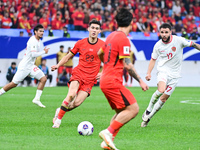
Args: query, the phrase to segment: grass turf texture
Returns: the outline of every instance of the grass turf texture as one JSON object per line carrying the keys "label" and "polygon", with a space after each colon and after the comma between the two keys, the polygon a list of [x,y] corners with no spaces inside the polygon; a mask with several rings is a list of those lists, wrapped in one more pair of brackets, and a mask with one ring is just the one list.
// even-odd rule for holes
{"label": "grass turf texture", "polygon": [[[114,113],[111,109],[107,101],[99,87],[93,87],[91,95],[80,107],[70,112],[67,112],[62,121],[62,123],[59,129],[52,129],[52,120],[56,108],[59,107],[62,101],[66,96],[68,89],[67,87],[59,87],[45,88],[41,98],[42,103],[47,106],[45,108],[41,108],[33,104],[31,100],[35,97],[36,88],[30,87],[25,88],[21,87],[13,89],[0,97],[0,117],[1,121],[0,126],[0,149],[23,150],[23,149],[34,150],[36,149],[41,150],[54,150],[58,149],[75,150],[101,150],[100,145],[102,141],[98,136],[98,133],[102,130],[108,127],[110,120]],[[195,100],[200,103],[200,88],[182,87],[177,87],[173,94],[160,111],[154,117],[146,128],[141,128],[140,125],[142,121],[141,117],[149,102],[149,100],[156,88],[151,87],[148,91],[144,92],[138,86],[133,88],[129,88],[136,98],[140,107],[139,114],[131,121],[122,128],[115,139],[116,147],[122,150],[175,150],[200,150],[200,108],[199,110],[200,105],[196,104],[180,103],[180,101],[189,100]],[[83,121],[90,121],[94,126],[94,132],[92,136],[80,136],[77,131],[77,125]]]}

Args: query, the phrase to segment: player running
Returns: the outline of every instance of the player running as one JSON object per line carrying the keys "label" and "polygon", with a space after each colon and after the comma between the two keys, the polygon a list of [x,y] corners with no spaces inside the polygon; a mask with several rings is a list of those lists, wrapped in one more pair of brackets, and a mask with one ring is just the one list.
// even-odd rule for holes
{"label": "player running", "polygon": [[137,73],[130,59],[130,42],[127,36],[132,29],[132,25],[131,25],[133,17],[131,13],[126,9],[121,9],[117,14],[115,19],[116,19],[118,26],[118,30],[112,33],[108,36],[106,40],[105,45],[98,53],[99,56],[102,62],[104,62],[103,72],[100,81],[100,87],[102,91],[107,99],[112,109],[114,109],[116,113],[111,120],[110,126],[106,129],[100,132],[99,135],[104,141],[100,144],[103,149],[112,149],[116,150],[117,149],[114,144],[113,141],[115,137],[119,131],[121,127],[135,117],[138,113],[139,107],[135,98],[129,90],[123,86],[123,68],[126,68],[129,74],[137,80],[144,91],[148,90],[148,87],[143,81]]}
{"label": "player running", "polygon": [[56,110],[55,116],[53,119],[53,128],[59,128],[61,123],[61,120],[67,111],[70,111],[79,106],[83,103],[85,99],[89,96],[93,86],[99,78],[100,76],[99,71],[101,62],[97,54],[98,50],[104,45],[104,41],[100,40],[102,39],[97,38],[98,35],[101,31],[101,26],[100,22],[96,20],[92,20],[89,24],[88,30],[89,32],[89,37],[78,41],[75,45],[73,49],[64,57],[61,60],[58,64],[51,67],[53,72],[55,70],[64,64],[72,57],[78,53],[79,53],[79,62],[78,66],[73,69],[71,79],[70,77],[70,81],[69,90],[67,96],[62,103],[61,107]]}
{"label": "player running", "polygon": [[146,127],[151,118],[155,115],[155,113],[159,111],[170,96],[173,92],[174,91],[180,77],[181,69],[183,54],[183,48],[186,47],[193,47],[199,50],[200,50],[200,45],[191,41],[186,40],[185,38],[172,35],[171,28],[170,24],[165,23],[160,26],[160,32],[161,40],[158,41],[154,46],[152,55],[147,72],[146,79],[147,81],[151,80],[151,73],[155,65],[156,60],[159,58],[157,68],[158,73],[157,74],[157,84],[158,88],[152,96],[150,100],[149,104],[142,117],[143,122],[141,123],[141,127]]}
{"label": "player running", "polygon": [[16,73],[13,78],[12,82],[9,83],[2,88],[0,90],[0,95],[1,95],[13,88],[15,88],[19,83],[25,79],[25,77],[29,75],[30,77],[35,78],[40,81],[38,85],[35,97],[32,102],[37,105],[44,108],[46,107],[40,102],[40,98],[42,94],[46,81],[47,80],[44,74],[38,67],[34,65],[36,58],[37,57],[41,55],[46,53],[47,55],[49,48],[48,48],[45,47],[43,51],[40,51],[41,47],[41,42],[43,41],[39,40],[43,37],[44,31],[44,29],[42,25],[38,24],[34,29],[34,36],[30,37],[27,43],[27,47],[23,58],[19,64],[18,69]]}

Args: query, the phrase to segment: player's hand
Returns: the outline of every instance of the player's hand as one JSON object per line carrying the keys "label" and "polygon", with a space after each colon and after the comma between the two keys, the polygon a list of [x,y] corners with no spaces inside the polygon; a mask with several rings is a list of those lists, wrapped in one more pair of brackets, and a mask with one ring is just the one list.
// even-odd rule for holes
{"label": "player's hand", "polygon": [[51,71],[53,71],[57,69],[59,67],[57,65],[53,65],[52,67],[51,65]]}
{"label": "player's hand", "polygon": [[143,91],[145,91],[149,89],[148,85],[142,80],[141,79],[139,83]]}
{"label": "player's hand", "polygon": [[151,79],[151,74],[147,73],[146,77],[145,77],[147,81],[150,81]]}
{"label": "player's hand", "polygon": [[45,47],[44,49],[45,53],[46,54],[47,54],[50,48]]}
{"label": "player's hand", "polygon": [[98,73],[96,77],[96,80],[100,80],[102,73]]}

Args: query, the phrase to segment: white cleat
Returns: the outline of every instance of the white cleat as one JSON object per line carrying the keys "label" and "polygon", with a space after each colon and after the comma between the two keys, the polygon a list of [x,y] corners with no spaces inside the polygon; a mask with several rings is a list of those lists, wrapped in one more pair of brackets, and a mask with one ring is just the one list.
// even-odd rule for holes
{"label": "white cleat", "polygon": [[112,140],[112,134],[106,129],[104,130],[99,133],[99,137],[102,138],[110,149],[111,150],[118,150],[115,146]]}
{"label": "white cleat", "polygon": [[142,127],[146,127],[148,124],[150,120],[148,117],[148,115],[146,113],[150,114],[150,112],[146,112],[146,110],[142,116],[143,123],[142,121],[141,126]]}
{"label": "white cleat", "polygon": [[60,108],[57,108],[55,112],[55,115],[53,119],[53,124],[54,124],[58,116],[58,114],[60,110]]}
{"label": "white cleat", "polygon": [[34,98],[32,102],[40,107],[45,108],[46,106],[41,103],[40,100],[41,99],[38,99]]}
{"label": "white cleat", "polygon": [[105,150],[110,150],[110,148],[105,142],[104,140],[101,144],[101,148]]}
{"label": "white cleat", "polygon": [[59,128],[61,124],[61,120],[60,119],[56,119],[52,127],[53,128]]}

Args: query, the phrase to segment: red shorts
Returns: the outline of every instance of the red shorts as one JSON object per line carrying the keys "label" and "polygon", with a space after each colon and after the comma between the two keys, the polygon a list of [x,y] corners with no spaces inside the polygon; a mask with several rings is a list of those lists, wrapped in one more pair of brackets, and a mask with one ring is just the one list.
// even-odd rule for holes
{"label": "red shorts", "polygon": [[82,78],[81,74],[75,73],[73,73],[70,79],[69,83],[72,81],[78,81],[79,83],[79,88],[77,92],[81,91],[80,90],[84,91],[88,93],[88,97],[90,95],[92,88],[94,85],[94,83],[93,82],[89,82],[85,80],[83,80],[83,76]]}
{"label": "red shorts", "polygon": [[112,109],[121,109],[128,106],[133,104],[137,102],[135,98],[131,92],[126,88],[123,86],[122,86],[118,88],[101,88],[101,89],[108,101]]}
{"label": "red shorts", "polygon": [[67,66],[66,67],[66,72],[70,74],[72,74],[72,68],[74,67],[70,66],[71,67]]}
{"label": "red shorts", "polygon": [[65,69],[65,66],[60,66],[58,69],[58,74],[60,74],[64,71],[62,70]]}

